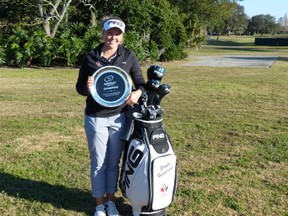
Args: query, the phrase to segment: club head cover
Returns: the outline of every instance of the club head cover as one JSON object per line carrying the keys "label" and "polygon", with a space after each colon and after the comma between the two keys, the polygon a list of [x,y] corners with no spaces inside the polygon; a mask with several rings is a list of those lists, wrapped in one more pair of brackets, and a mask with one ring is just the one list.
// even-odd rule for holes
{"label": "club head cover", "polygon": [[166,69],[163,67],[156,65],[151,65],[147,70],[147,76],[149,80],[152,79],[159,80],[160,82],[162,78],[166,73]]}

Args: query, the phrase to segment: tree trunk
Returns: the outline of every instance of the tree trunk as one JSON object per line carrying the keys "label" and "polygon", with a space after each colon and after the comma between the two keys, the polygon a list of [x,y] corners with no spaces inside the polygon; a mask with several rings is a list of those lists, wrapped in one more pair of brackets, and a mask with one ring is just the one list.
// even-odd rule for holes
{"label": "tree trunk", "polygon": [[45,32],[47,36],[50,36],[51,37],[50,23],[48,20],[47,22],[43,22],[42,24]]}
{"label": "tree trunk", "polygon": [[[72,1],[72,0],[56,0],[54,5],[51,1],[45,1],[46,4],[47,2],[50,8],[48,15],[43,8],[43,2],[42,0],[38,0],[38,6],[42,23],[45,33],[52,38],[56,35],[57,30],[66,13],[69,6]],[[63,1],[63,4],[62,9],[59,14],[57,10],[62,1]],[[51,26],[50,19],[54,19],[52,18],[56,19],[55,25],[52,27]],[[52,28],[52,32],[51,29],[51,27]]]}
{"label": "tree trunk", "polygon": [[91,9],[91,20],[90,21],[92,26],[96,26],[96,15]]}
{"label": "tree trunk", "polygon": [[50,24],[48,20],[46,18],[46,14],[44,13],[43,6],[43,2],[42,0],[38,0],[38,4],[37,2],[39,10],[42,23],[42,25],[46,34],[46,35],[50,36]]}

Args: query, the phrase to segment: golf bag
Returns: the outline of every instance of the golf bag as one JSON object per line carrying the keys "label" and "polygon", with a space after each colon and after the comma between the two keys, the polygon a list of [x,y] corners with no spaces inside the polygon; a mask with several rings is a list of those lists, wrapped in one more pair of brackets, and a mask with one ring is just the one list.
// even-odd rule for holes
{"label": "golf bag", "polygon": [[134,126],[129,139],[129,144],[128,144],[124,154],[120,180],[120,188],[124,197],[128,199],[132,207],[133,216],[142,216],[146,215],[153,216],[161,216],[165,215],[165,208],[172,202],[176,192],[177,186],[177,160],[168,135],[163,125],[163,120],[161,115],[152,119],[138,118],[134,118],[132,122],[133,126]]}

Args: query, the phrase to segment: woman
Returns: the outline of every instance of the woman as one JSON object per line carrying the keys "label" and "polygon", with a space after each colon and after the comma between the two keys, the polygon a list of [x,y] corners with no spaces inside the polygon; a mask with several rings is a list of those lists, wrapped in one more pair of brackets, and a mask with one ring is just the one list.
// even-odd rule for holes
{"label": "woman", "polygon": [[[80,68],[76,88],[77,92],[81,95],[86,96],[85,121],[85,129],[90,156],[90,160],[92,195],[96,200],[96,210],[94,216],[117,216],[119,214],[114,202],[114,195],[117,190],[117,185],[119,174],[119,165],[124,143],[120,141],[121,135],[125,121],[125,112],[127,105],[132,105],[136,103],[144,91],[145,82],[137,59],[134,52],[128,49],[122,45],[123,39],[123,35],[125,31],[125,23],[118,17],[107,18],[103,23],[103,36],[104,42],[88,53],[84,58]],[[95,71],[101,67],[109,65],[113,65],[121,68],[131,76],[135,88],[126,99],[124,104],[114,108],[106,108],[97,103],[92,97],[89,90],[93,85],[94,81],[92,76]]]}

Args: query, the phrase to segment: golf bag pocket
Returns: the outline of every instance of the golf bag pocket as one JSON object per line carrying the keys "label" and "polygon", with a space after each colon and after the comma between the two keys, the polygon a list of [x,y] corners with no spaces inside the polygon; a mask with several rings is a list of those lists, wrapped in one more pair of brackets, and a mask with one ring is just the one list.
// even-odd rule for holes
{"label": "golf bag pocket", "polygon": [[150,133],[149,140],[150,145],[151,145],[158,154],[163,154],[167,152],[168,152],[170,146],[169,145],[169,141],[168,137],[167,137],[163,127],[161,126],[159,127]]}
{"label": "golf bag pocket", "polygon": [[152,167],[152,179],[153,185],[152,189],[153,195],[151,204],[151,208],[154,210],[165,208],[171,203],[174,197],[177,183],[176,168],[176,158],[174,154],[156,158],[153,162]]}

